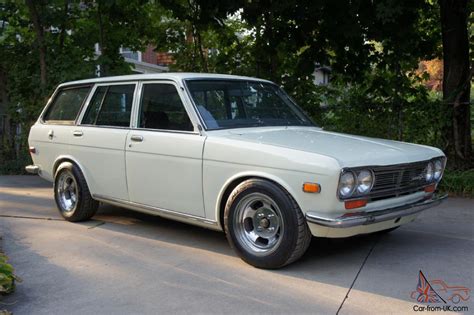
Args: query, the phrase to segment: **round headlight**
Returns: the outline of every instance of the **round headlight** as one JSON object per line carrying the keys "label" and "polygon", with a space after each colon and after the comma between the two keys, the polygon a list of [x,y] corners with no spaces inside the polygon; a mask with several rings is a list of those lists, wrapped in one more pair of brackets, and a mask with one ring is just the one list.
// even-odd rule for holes
{"label": "round headlight", "polygon": [[343,174],[342,174],[340,178],[339,187],[338,186],[339,195],[344,198],[349,196],[353,193],[355,186],[355,179],[356,181],[354,174],[351,172],[347,172]]}
{"label": "round headlight", "polygon": [[358,193],[363,194],[368,193],[372,187],[373,181],[373,177],[371,172],[367,170],[363,170],[358,173],[357,180],[357,189]]}
{"label": "round headlight", "polygon": [[434,167],[432,162],[429,162],[425,170],[425,180],[428,182],[432,181],[434,174]]}
{"label": "round headlight", "polygon": [[441,160],[439,159],[434,162],[434,175],[433,175],[435,180],[440,180],[442,175],[443,169],[443,164]]}

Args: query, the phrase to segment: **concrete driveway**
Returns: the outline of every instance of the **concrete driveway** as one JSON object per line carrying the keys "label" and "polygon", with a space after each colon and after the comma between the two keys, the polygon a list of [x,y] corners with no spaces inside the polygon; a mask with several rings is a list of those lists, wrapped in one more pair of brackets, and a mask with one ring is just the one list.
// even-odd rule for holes
{"label": "concrete driveway", "polygon": [[[0,176],[0,233],[3,237],[3,249],[9,255],[18,275],[23,279],[15,294],[0,300],[0,309],[5,308],[17,314],[74,314],[103,313],[107,314],[156,313],[243,313],[372,314],[410,314],[417,303],[409,296],[417,287],[420,269],[428,280],[441,279],[451,286],[474,288],[474,200],[452,198],[442,205],[424,213],[414,222],[386,235],[373,235],[338,240],[314,239],[307,254],[298,262],[278,271],[260,270],[247,265],[236,256],[227,244],[224,234],[110,206],[102,206],[93,221],[77,224],[65,222],[58,213],[53,200],[51,185],[38,177],[28,176]],[[465,307],[463,313],[474,313],[473,296],[467,301],[456,305]],[[448,301],[430,305],[435,306],[455,305]],[[446,293],[437,288],[439,294],[446,300]]]}

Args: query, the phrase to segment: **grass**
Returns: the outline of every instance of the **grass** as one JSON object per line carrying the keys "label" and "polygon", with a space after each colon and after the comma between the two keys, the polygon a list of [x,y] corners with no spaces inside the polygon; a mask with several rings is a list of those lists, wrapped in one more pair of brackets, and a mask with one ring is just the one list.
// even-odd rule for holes
{"label": "grass", "polygon": [[7,263],[8,259],[4,254],[0,253],[0,295],[5,295],[14,292],[15,288],[15,282],[17,279],[15,275],[14,276],[14,271],[13,267],[9,264]]}
{"label": "grass", "polygon": [[474,169],[463,171],[458,171],[446,170],[444,174],[441,182],[439,187],[440,191],[449,193],[450,195],[466,197],[474,198]]}
{"label": "grass", "polygon": [[[13,267],[8,263],[8,258],[3,252],[1,246],[2,237],[0,235],[0,295],[4,295],[12,293],[15,289],[15,282],[20,279],[15,276]],[[0,312],[1,315],[1,309]]]}
{"label": "grass", "polygon": [[[8,256],[4,255],[0,246],[0,296],[9,294],[14,292],[15,290],[16,281],[21,281],[17,276],[15,276],[13,267],[8,263]],[[7,310],[0,309],[0,315],[11,315],[12,313]],[[0,242],[3,240],[0,236]],[[1,302],[0,305],[1,307]]]}

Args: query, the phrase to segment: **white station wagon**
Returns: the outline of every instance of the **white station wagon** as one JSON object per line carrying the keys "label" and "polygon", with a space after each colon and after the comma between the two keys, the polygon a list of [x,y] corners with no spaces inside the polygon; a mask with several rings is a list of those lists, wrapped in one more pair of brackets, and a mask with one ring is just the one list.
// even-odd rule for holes
{"label": "white station wagon", "polygon": [[312,236],[334,238],[391,230],[414,219],[419,212],[440,203],[444,198],[434,194],[445,168],[446,158],[440,149],[420,145],[348,135],[325,131],[315,126],[304,112],[274,83],[256,78],[211,74],[166,73],[100,78],[64,83],[57,88],[36,123],[32,126],[29,137],[30,152],[35,165],[26,166],[26,170],[54,182],[54,194],[59,211],[66,220],[75,222],[89,219],[97,212],[99,201],[225,232],[230,244],[244,261],[259,268],[279,268],[297,260],[306,252]]}

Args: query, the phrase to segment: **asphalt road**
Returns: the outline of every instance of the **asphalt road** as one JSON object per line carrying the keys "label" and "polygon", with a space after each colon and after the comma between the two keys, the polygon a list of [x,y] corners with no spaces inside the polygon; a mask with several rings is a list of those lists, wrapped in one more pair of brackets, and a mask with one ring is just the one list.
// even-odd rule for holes
{"label": "asphalt road", "polygon": [[[424,213],[415,221],[389,234],[364,236],[338,240],[314,239],[306,255],[298,262],[278,271],[260,270],[247,265],[236,256],[227,244],[224,234],[110,206],[102,206],[92,221],[76,224],[63,221],[55,207],[50,184],[35,176],[2,176],[0,180],[0,234],[3,238],[2,245],[23,282],[19,284],[16,293],[0,300],[0,310],[5,308],[17,314],[54,314],[217,313],[252,313],[362,314],[410,314],[418,303],[409,296],[417,288],[420,269],[428,280],[440,279],[451,285],[474,288],[474,200],[452,198],[440,206]],[[458,305],[470,308],[463,313],[474,313],[474,296]],[[446,293],[438,292],[446,299]],[[443,302],[432,305],[444,306]]]}

